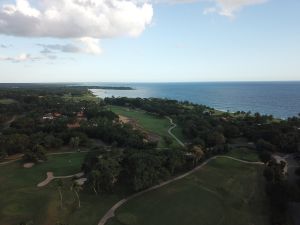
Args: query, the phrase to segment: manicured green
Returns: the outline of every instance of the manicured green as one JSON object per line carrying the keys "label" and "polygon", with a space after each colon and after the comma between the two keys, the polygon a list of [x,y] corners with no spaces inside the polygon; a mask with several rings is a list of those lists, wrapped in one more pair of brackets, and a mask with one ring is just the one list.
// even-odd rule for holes
{"label": "manicured green", "polygon": [[62,155],[50,156],[47,162],[39,164],[29,169],[23,168],[20,162],[11,164],[4,166],[0,166],[0,225],[17,225],[22,221],[33,221],[33,225],[55,225],[57,221],[74,225],[97,224],[99,218],[115,203],[122,197],[113,194],[109,195],[102,195],[96,196],[87,188],[80,193],[82,207],[78,210],[74,193],[70,191],[71,179],[64,179],[63,196],[63,209],[60,208],[60,203],[56,180],[46,186],[41,188],[37,188],[37,184],[46,178],[46,172],[51,171],[57,176],[68,175],[78,173],[86,153],[75,153]]}
{"label": "manicured green", "polygon": [[79,102],[83,101],[92,102],[97,102],[97,104],[100,100],[99,98],[95,96],[91,93],[86,93],[88,94],[84,94],[80,96],[76,96],[66,95],[63,96],[64,100],[68,101]]}
{"label": "manicured green", "polygon": [[[115,113],[135,120],[142,128],[151,133],[153,133],[159,135],[160,137],[165,136],[169,136],[168,131],[170,127],[170,123],[168,119],[166,118],[160,117],[153,114],[148,113],[142,110],[136,109],[132,109],[124,107],[116,106],[109,106],[109,110],[110,109]],[[182,138],[182,133],[180,128],[176,128],[172,131],[178,138]],[[162,138],[161,138],[159,142],[159,147],[165,147],[165,144]],[[172,146],[178,146],[178,144],[174,139]]]}
{"label": "manicured green", "polygon": [[18,102],[13,99],[0,99],[0,104],[2,104],[6,105],[15,103]]}
{"label": "manicured green", "polygon": [[254,162],[260,161],[260,159],[258,155],[257,151],[253,150],[255,149],[251,149],[244,147],[240,147],[242,148],[235,148],[231,150],[227,153],[227,155],[232,157],[247,161]]}
{"label": "manicured green", "polygon": [[123,224],[134,225],[197,225],[201,224],[206,225],[234,225],[247,225],[251,224],[262,225],[268,224],[268,212],[266,199],[264,189],[264,182],[262,174],[263,170],[261,166],[245,164],[233,160],[220,158],[212,161],[197,172],[183,179],[156,190],[150,192],[131,200],[116,211],[116,216],[108,222],[108,225],[119,225]]}

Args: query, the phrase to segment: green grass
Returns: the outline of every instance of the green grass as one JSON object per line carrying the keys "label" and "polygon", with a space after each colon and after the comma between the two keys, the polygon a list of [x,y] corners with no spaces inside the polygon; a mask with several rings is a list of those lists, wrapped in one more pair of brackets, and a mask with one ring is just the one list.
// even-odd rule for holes
{"label": "green grass", "polygon": [[243,160],[247,161],[254,162],[260,161],[260,159],[257,152],[255,150],[246,148],[247,147],[242,147],[240,148],[235,148],[229,151],[226,155]]}
{"label": "green grass", "polygon": [[[116,106],[109,106],[109,110],[110,108],[114,113],[136,120],[139,125],[147,131],[158,135],[162,137],[163,136],[169,136],[168,131],[170,127],[170,123],[168,119],[160,117],[154,115],[141,110],[136,109],[132,109],[124,107]],[[182,133],[181,128],[177,127],[173,130],[173,132],[178,138],[182,140]],[[159,142],[159,147],[165,147],[165,144],[162,138]],[[170,146],[178,146],[178,143],[174,140],[172,145]]]}
{"label": "green grass", "polygon": [[81,95],[83,96],[78,96],[64,95],[63,97],[65,101],[81,102],[82,101],[92,102],[99,103],[100,99],[92,94],[93,93],[89,93],[85,94]]}
{"label": "green grass", "polygon": [[20,163],[14,163],[0,167],[0,225],[16,225],[23,221],[33,221],[33,225],[55,225],[58,220],[67,224],[77,225],[96,224],[103,214],[116,202],[123,196],[114,195],[116,194],[96,196],[87,189],[81,192],[82,207],[79,209],[75,208],[77,204],[74,200],[74,193],[70,192],[71,179],[63,179],[64,185],[63,191],[64,195],[64,206],[61,211],[60,206],[59,197],[55,180],[43,188],[37,188],[36,185],[46,178],[46,172],[53,171],[55,176],[68,175],[78,173],[86,153],[77,153],[75,154],[70,154],[53,156],[49,156],[48,161],[37,165],[29,169],[24,169]]}
{"label": "green grass", "polygon": [[17,103],[18,102],[13,99],[0,99],[0,104],[4,104],[5,105]]}
{"label": "green grass", "polygon": [[130,225],[197,225],[201,224],[206,225],[247,225],[251,224],[264,225],[268,223],[268,215],[266,198],[264,194],[264,182],[262,174],[262,167],[244,164],[228,159],[221,159],[214,160],[197,172],[183,179],[151,192],[149,192],[128,202],[116,211],[116,216],[108,222],[108,225],[119,225],[123,224]]}

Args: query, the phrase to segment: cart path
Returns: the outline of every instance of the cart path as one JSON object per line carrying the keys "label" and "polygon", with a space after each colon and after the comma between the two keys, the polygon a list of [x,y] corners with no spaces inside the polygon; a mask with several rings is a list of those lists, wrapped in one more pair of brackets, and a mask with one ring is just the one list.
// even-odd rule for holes
{"label": "cart path", "polygon": [[54,176],[53,172],[47,172],[47,178],[43,181],[38,184],[37,183],[37,187],[43,187],[49,184],[52,180],[57,179],[65,179],[74,177],[78,177],[78,178],[84,175],[84,173],[82,172],[71,175],[63,176]]}
{"label": "cart path", "polygon": [[168,130],[169,135],[173,137],[178,143],[180,146],[185,147],[185,144],[175,136],[172,132],[173,129],[177,127],[177,124],[174,123],[172,119],[173,118],[167,117],[166,117],[170,122],[171,126]]}

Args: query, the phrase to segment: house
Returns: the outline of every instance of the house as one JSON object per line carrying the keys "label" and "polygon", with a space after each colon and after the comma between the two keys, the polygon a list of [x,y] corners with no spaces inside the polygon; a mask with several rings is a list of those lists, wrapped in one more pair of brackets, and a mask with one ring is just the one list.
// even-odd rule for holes
{"label": "house", "polygon": [[53,115],[55,117],[60,117],[62,114],[58,112],[54,112]]}
{"label": "house", "polygon": [[82,111],[77,113],[77,117],[81,118],[84,117],[84,112]]}
{"label": "house", "polygon": [[53,120],[54,118],[53,114],[51,113],[47,113],[49,114],[45,114],[42,118],[44,120]]}
{"label": "house", "polygon": [[80,123],[77,121],[75,121],[75,122],[71,124],[67,124],[67,128],[72,129],[80,128]]}

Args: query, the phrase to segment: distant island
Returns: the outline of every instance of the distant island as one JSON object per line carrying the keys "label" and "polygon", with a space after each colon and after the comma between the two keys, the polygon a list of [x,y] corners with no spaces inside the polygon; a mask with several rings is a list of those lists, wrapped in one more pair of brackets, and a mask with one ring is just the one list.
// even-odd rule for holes
{"label": "distant island", "polygon": [[[134,88],[130,87],[121,87],[115,86],[117,87],[111,86],[87,86],[87,88],[92,89],[96,89],[111,90],[134,90]],[[80,87],[82,87],[81,85]]]}
{"label": "distant island", "polygon": [[135,90],[135,89],[131,87],[121,86],[110,86],[84,85],[74,84],[54,83],[41,84],[39,83],[0,83],[0,88],[15,88],[28,89],[35,89],[48,88],[46,89],[55,88],[59,88],[59,89],[63,88],[67,88],[89,89],[94,89],[113,90]]}

